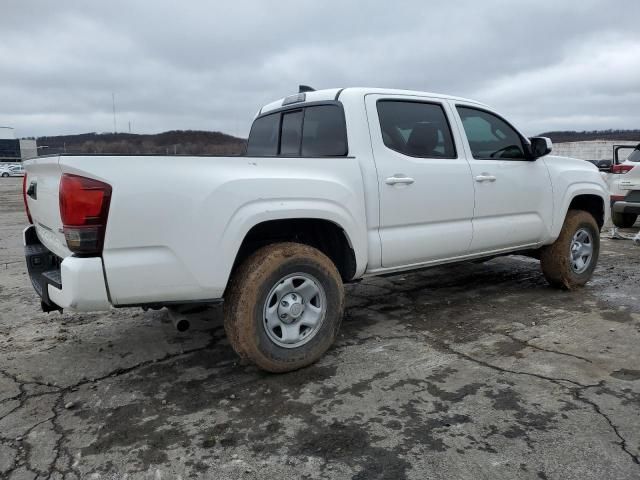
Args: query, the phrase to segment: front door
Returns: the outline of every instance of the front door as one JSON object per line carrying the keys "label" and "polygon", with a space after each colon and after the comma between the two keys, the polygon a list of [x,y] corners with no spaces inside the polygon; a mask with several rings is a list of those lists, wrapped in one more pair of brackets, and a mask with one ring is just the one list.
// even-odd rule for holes
{"label": "front door", "polygon": [[475,208],[473,220],[473,239],[469,253],[477,253],[533,246],[548,237],[553,211],[552,186],[544,159],[533,161],[526,158],[523,138],[511,125],[494,113],[469,105],[452,102],[468,141],[466,147],[475,187]]}
{"label": "front door", "polygon": [[458,129],[452,127],[450,106],[442,99],[396,95],[366,95],[366,107],[379,186],[381,255],[383,267],[394,267],[431,262],[461,256],[467,253],[471,242],[474,195],[470,168],[460,144]]}

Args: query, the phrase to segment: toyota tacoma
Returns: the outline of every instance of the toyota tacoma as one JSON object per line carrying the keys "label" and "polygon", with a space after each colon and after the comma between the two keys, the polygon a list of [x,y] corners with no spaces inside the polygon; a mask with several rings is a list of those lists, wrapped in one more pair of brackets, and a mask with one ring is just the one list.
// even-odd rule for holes
{"label": "toyota tacoma", "polygon": [[554,286],[571,289],[584,285],[592,276],[599,254],[599,232],[604,223],[610,195],[597,167],[581,160],[551,156],[551,140],[541,137],[527,138],[510,122],[484,104],[458,97],[411,91],[365,88],[305,90],[261,107],[252,125],[244,157],[80,155],[48,156],[27,161],[23,192],[30,224],[23,233],[29,275],[45,311],[62,310],[97,311],[123,307],[163,308],[185,313],[190,308],[224,301],[224,326],[233,349],[243,358],[272,373],[293,370],[315,362],[336,340],[345,304],[344,284],[367,277],[510,254],[525,254],[540,258],[543,276]]}

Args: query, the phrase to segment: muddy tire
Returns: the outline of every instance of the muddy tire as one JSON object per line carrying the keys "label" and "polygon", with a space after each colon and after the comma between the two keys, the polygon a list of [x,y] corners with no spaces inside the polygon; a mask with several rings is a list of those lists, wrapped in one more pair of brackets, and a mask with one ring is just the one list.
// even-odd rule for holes
{"label": "muddy tire", "polygon": [[592,215],[585,211],[579,210],[569,210],[559,236],[553,244],[542,248],[540,253],[541,265],[544,276],[551,285],[559,288],[572,289],[585,285],[591,277],[596,266],[599,254],[600,240],[598,224]]}
{"label": "muddy tire", "polygon": [[615,226],[621,228],[631,228],[635,223],[637,219],[638,215],[632,214],[618,213],[614,212],[612,215],[612,221]]}
{"label": "muddy tire", "polygon": [[238,355],[264,370],[272,372],[287,372],[310,365],[321,357],[336,339],[342,319],[344,307],[344,290],[340,274],[331,260],[317,249],[299,243],[277,243],[261,248],[246,259],[233,275],[225,296],[224,311],[224,324],[229,342]]}

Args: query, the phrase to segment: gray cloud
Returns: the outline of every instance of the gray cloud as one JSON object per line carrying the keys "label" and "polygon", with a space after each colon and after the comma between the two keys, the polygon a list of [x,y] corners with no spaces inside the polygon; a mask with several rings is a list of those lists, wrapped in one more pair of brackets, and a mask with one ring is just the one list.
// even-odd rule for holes
{"label": "gray cloud", "polygon": [[5,0],[0,17],[0,124],[15,126],[19,136],[112,130],[111,93],[116,92],[118,130],[126,131],[131,120],[135,132],[154,132],[172,129],[208,129],[246,136],[255,111],[263,104],[293,92],[300,82],[319,88],[349,86],[378,86],[434,91],[474,98],[494,106],[530,134],[553,129],[640,128],[640,32],[636,26],[640,5],[637,1],[582,0],[560,2],[499,0],[443,2],[412,1],[380,2],[237,1],[233,2],[118,1],[102,2]]}

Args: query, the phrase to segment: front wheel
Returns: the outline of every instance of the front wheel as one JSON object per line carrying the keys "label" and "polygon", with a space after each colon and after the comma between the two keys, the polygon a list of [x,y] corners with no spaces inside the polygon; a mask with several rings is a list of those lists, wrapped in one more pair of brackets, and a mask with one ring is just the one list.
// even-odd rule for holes
{"label": "front wheel", "polygon": [[551,285],[562,288],[571,289],[585,285],[590,279],[598,261],[600,243],[599,228],[593,216],[585,211],[569,209],[559,236],[554,243],[541,249],[540,257],[542,270],[545,277]]}
{"label": "front wheel", "polygon": [[638,215],[634,214],[623,213],[614,212],[612,215],[612,221],[616,227],[623,228],[631,228],[635,223],[637,219]]}
{"label": "front wheel", "polygon": [[244,261],[232,276],[224,304],[224,321],[226,333],[233,348],[241,357],[270,372],[283,372],[295,370],[311,364],[321,357],[337,337],[344,309],[344,290],[340,275],[332,261],[320,251],[307,245],[292,243],[277,243],[261,248]]}
{"label": "front wheel", "polygon": [[9,177],[9,174],[7,172],[3,172],[1,176],[7,178],[5,177]]}

